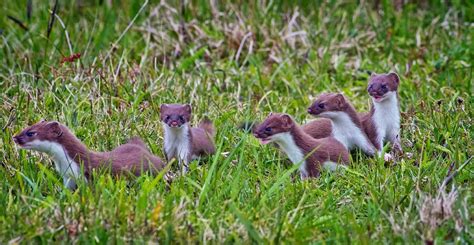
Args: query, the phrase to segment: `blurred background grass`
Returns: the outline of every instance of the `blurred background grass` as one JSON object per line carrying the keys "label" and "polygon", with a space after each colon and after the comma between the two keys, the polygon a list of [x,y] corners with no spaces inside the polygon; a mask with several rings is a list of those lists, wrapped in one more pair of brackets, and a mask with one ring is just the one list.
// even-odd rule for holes
{"label": "blurred background grass", "polygon": [[[468,243],[473,240],[472,217],[473,168],[469,161],[473,153],[472,102],[472,48],[474,7],[471,1],[232,1],[57,1],[2,1],[0,69],[0,125],[2,129],[1,143],[0,194],[0,242],[102,242],[131,241],[185,242],[190,240],[240,242],[307,242],[321,239],[328,242],[453,242]],[[320,179],[302,182],[284,156],[275,149],[261,146],[251,136],[237,130],[236,126],[243,120],[260,120],[271,111],[290,113],[301,122],[311,119],[305,112],[313,97],[324,91],[342,91],[350,98],[358,110],[368,110],[369,100],[365,91],[369,72],[382,73],[395,70],[401,77],[402,143],[408,154],[391,167],[355,152],[351,169],[364,177],[349,173],[323,174]],[[168,188],[160,177],[146,176],[135,179],[113,179],[106,173],[100,173],[94,182],[73,193],[63,189],[60,178],[47,156],[16,149],[10,137],[22,128],[43,118],[60,121],[68,125],[92,150],[109,150],[134,134],[143,137],[155,154],[162,157],[162,133],[158,112],[160,103],[192,103],[196,123],[206,114],[217,123],[219,154],[195,164],[188,176],[177,178]],[[445,177],[462,167],[447,192],[455,191],[449,197],[439,188]],[[62,62],[65,57],[81,53],[80,58],[72,62]],[[452,203],[440,210],[434,203]]]}

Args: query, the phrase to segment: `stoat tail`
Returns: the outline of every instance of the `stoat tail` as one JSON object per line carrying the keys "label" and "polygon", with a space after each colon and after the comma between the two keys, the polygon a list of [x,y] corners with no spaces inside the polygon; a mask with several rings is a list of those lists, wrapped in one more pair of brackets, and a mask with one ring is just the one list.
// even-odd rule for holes
{"label": "stoat tail", "polygon": [[132,144],[137,145],[146,150],[149,151],[148,147],[147,146],[141,138],[137,136],[135,136],[131,138],[127,141],[127,144]]}
{"label": "stoat tail", "polygon": [[200,123],[198,126],[200,128],[204,130],[210,135],[213,137],[214,137],[216,132],[213,123],[209,118],[205,117]]}

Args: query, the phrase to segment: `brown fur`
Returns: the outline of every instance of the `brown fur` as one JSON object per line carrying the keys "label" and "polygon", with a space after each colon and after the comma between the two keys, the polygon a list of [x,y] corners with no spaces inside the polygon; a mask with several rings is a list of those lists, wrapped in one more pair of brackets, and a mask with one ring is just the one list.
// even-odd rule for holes
{"label": "brown fur", "polygon": [[215,137],[216,131],[214,127],[213,122],[208,118],[206,117],[199,123],[198,128],[200,128],[207,132],[207,133],[213,137]]}
{"label": "brown fur", "polygon": [[193,155],[200,156],[210,155],[215,153],[215,148],[213,140],[213,135],[204,129],[200,128],[196,128],[192,127],[194,128],[190,128],[191,134],[190,134],[192,145],[192,151],[191,151]]}
{"label": "brown fur", "polygon": [[[109,152],[98,152],[90,151],[66,126],[54,121],[52,122],[42,121],[25,129],[14,137],[15,142],[21,146],[36,139],[37,140],[55,142],[63,146],[69,157],[79,164],[83,163],[86,176],[88,176],[93,169],[106,168],[110,168],[113,174],[121,174],[125,172],[131,172],[136,175],[140,175],[144,171],[149,171],[155,174],[164,167],[163,161],[149,152],[142,140],[137,137],[132,139],[131,142],[121,145]],[[32,133],[33,131],[34,135],[30,137],[27,133]]]}
{"label": "brown fur", "polygon": [[254,132],[254,137],[266,140],[276,134],[289,132],[293,138],[297,146],[307,158],[305,162],[309,177],[315,177],[319,176],[321,165],[322,164],[327,161],[331,161],[336,163],[347,164],[349,161],[349,154],[345,147],[338,141],[332,137],[329,137],[320,139],[316,139],[304,132],[302,128],[287,114],[282,114],[274,113],[267,117],[264,122],[257,126]]}
{"label": "brown fur", "polygon": [[326,112],[344,112],[350,117],[352,121],[357,127],[362,128],[361,122],[355,109],[348,99],[344,95],[340,93],[324,93],[318,96],[318,97],[308,109],[308,112],[312,115],[316,116],[320,116],[321,113]]}
{"label": "brown fur", "polygon": [[373,105],[369,113],[362,113],[359,115],[363,126],[363,129],[371,143],[373,144],[376,149],[380,151],[382,147],[378,141],[377,140],[377,133],[375,125],[372,119],[374,112],[375,111]]}
{"label": "brown fur", "polygon": [[391,91],[393,91],[397,92],[400,81],[399,77],[396,73],[392,72],[393,73],[383,74],[372,74],[369,80],[367,90],[370,96],[374,97],[381,96]]}
{"label": "brown fur", "polygon": [[301,126],[302,130],[307,134],[311,136],[316,139],[330,137],[332,132],[332,125],[331,120],[324,118],[319,118],[321,119],[313,120]]}
{"label": "brown fur", "polygon": [[[330,137],[332,132],[332,124],[331,120],[324,118],[318,118],[302,125],[301,126],[304,132],[317,139],[320,138]],[[258,122],[243,122],[239,128],[243,129],[247,131],[254,131],[255,129],[259,124]]]}
{"label": "brown fur", "polygon": [[134,144],[139,146],[148,151],[149,151],[148,147],[147,146],[144,142],[140,137],[135,136],[135,137],[130,138],[127,142],[129,144]]}

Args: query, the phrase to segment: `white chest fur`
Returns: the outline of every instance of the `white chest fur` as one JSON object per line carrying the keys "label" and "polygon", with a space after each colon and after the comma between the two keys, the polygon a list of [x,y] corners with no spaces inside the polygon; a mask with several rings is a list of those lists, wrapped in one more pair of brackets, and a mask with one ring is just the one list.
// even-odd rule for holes
{"label": "white chest fur", "polygon": [[163,123],[164,131],[164,147],[168,160],[173,158],[177,158],[180,163],[184,161],[186,164],[190,160],[191,146],[189,131],[189,127],[188,124],[184,124],[181,128],[173,128]]}
{"label": "white chest fur", "polygon": [[[341,112],[325,112],[320,114],[322,116],[331,119],[333,128],[333,137],[343,144],[348,150],[352,149],[361,144],[365,145],[368,144],[367,138],[360,128],[356,126],[356,125],[351,119],[347,113]],[[360,148],[365,149],[365,146]]]}
{"label": "white chest fur", "polygon": [[300,169],[301,174],[300,172],[302,178],[306,178],[308,175],[307,169],[306,171],[305,157],[303,153],[299,147],[296,144],[291,134],[287,132],[286,133],[282,133],[276,134],[272,136],[271,141],[277,143],[286,154],[293,164],[301,164],[299,169]]}
{"label": "white chest fur", "polygon": [[73,190],[76,186],[75,180],[82,178],[80,169],[78,164],[73,160],[75,159],[70,158],[65,149],[59,144],[55,142],[35,140],[28,143],[28,148],[49,154],[53,159],[55,163],[55,168],[63,178],[64,185]]}
{"label": "white chest fur", "polygon": [[382,143],[388,140],[392,140],[392,138],[397,136],[400,130],[400,115],[397,96],[396,92],[388,92],[391,93],[387,95],[387,98],[380,102],[373,101],[375,111],[373,117],[374,124],[376,128],[377,136],[378,141]]}

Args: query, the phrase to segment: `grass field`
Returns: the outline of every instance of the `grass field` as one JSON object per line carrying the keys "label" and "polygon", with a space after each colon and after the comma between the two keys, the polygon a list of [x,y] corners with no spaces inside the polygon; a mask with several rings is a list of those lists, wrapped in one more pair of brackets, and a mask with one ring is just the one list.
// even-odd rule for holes
{"label": "grass field", "polygon": [[[0,243],[54,243],[65,242],[98,243],[135,242],[185,243],[191,241],[218,243],[302,243],[319,241],[330,243],[418,243],[425,242],[466,244],[474,241],[474,211],[473,116],[474,4],[470,1],[408,3],[397,10],[389,0],[378,4],[337,0],[327,3],[319,1],[241,1],[225,4],[205,0],[179,2],[101,1],[60,1],[54,12],[54,1],[2,1],[0,24],[0,106]],[[366,89],[369,72],[383,73],[394,70],[401,76],[402,143],[406,154],[391,165],[354,151],[349,172],[324,173],[319,179],[300,181],[297,169],[274,147],[260,145],[253,136],[237,129],[240,122],[247,120],[262,120],[270,111],[290,113],[301,123],[311,119],[306,110],[314,96],[324,91],[345,92],[359,111],[367,111],[370,105]],[[44,118],[64,122],[91,150],[106,151],[137,134],[146,140],[153,153],[163,158],[163,134],[159,116],[160,103],[192,103],[194,124],[205,116],[214,120],[218,130],[216,155],[193,163],[189,174],[176,178],[168,187],[161,175],[114,179],[107,173],[98,173],[91,184],[80,183],[77,192],[66,190],[49,156],[16,148],[11,137],[21,129]],[[78,52],[82,57],[71,62],[61,60]],[[455,173],[454,177],[444,188],[442,183]],[[170,169],[177,172],[177,163],[173,162]]]}

